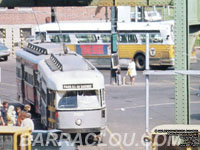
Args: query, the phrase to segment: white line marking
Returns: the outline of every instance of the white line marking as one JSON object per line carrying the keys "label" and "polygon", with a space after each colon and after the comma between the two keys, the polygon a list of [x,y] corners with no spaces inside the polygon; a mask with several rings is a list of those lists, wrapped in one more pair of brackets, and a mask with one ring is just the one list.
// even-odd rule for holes
{"label": "white line marking", "polygon": [[14,84],[2,83],[0,83],[0,85],[3,85],[15,87],[17,86]]}
{"label": "white line marking", "polygon": [[[161,103],[159,104],[150,104],[150,107],[153,107],[167,105],[173,105],[176,103]],[[123,108],[124,110],[129,109],[142,108],[146,107],[144,106],[146,105],[140,105],[136,106],[124,107]],[[200,101],[192,101],[191,104],[200,104]],[[113,110],[120,110],[120,112],[122,108],[116,108]]]}

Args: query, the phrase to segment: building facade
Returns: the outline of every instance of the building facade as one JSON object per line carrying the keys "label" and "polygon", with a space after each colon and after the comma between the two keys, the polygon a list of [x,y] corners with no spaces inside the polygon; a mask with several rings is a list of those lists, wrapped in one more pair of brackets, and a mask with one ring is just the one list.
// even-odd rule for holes
{"label": "building facade", "polygon": [[41,7],[27,8],[23,7],[11,9],[5,8],[0,8],[0,42],[4,42],[6,46],[10,48],[12,47],[12,42],[16,46],[20,46],[20,44],[21,40],[28,37],[32,35],[34,35],[33,30],[34,27],[39,25],[41,24],[48,23],[53,21],[57,22],[74,21],[110,21],[110,12],[111,12],[109,7],[96,7],[92,6],[94,7],[57,7],[53,8],[49,7]]}

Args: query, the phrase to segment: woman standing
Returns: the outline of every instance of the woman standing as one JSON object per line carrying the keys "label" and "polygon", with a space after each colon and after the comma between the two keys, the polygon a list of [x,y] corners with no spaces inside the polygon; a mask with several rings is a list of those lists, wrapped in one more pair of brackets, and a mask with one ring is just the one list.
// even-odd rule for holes
{"label": "woman standing", "polygon": [[135,76],[137,75],[135,61],[134,63],[134,58],[132,58],[131,61],[128,66],[128,70],[127,74],[130,78],[130,82],[132,86],[133,85],[135,80]]}

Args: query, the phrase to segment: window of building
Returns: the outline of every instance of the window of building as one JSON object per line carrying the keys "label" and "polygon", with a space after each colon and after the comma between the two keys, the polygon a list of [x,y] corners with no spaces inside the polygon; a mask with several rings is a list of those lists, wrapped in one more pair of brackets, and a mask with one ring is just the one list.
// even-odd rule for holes
{"label": "window of building", "polygon": [[0,28],[0,38],[6,38],[6,29]]}
{"label": "window of building", "polygon": [[97,42],[97,38],[96,38],[95,34],[76,34],[76,38],[78,39],[78,43],[96,43]]}
{"label": "window of building", "polygon": [[[19,30],[20,34],[20,36],[21,36],[26,39],[26,38],[31,37],[32,34],[31,29],[32,28],[20,28],[20,32]],[[22,31],[22,36],[21,34]]]}

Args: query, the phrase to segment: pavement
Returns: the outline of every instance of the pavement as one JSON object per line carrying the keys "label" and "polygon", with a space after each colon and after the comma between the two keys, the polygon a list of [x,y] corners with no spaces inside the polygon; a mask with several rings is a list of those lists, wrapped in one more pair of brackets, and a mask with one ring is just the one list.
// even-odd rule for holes
{"label": "pavement", "polygon": [[[145,77],[142,71],[137,71],[138,75],[136,77],[134,85],[116,86],[118,85],[110,85],[110,69],[101,69],[100,71],[104,75],[105,79],[106,100],[107,108],[107,123],[106,134],[105,138],[104,143],[97,146],[80,146],[79,149],[82,150],[137,150],[144,150],[144,146],[142,143],[142,137],[145,132]],[[158,125],[165,124],[175,124],[175,116],[174,93],[174,76],[150,76],[150,129]],[[16,97],[17,89],[16,85],[15,64],[16,66],[15,58],[11,56],[7,61],[0,61],[1,72],[0,95],[1,100],[7,100],[11,103],[16,103]],[[191,82],[190,92],[191,100],[191,124],[200,124],[200,98],[197,94],[200,86],[200,76],[190,76]],[[191,65],[191,70],[200,70],[200,62],[199,58],[197,63]],[[34,118],[34,120],[39,129],[40,127],[39,118]],[[122,70],[122,76],[125,76],[127,70]],[[197,57],[200,58],[200,51],[198,51]]]}

